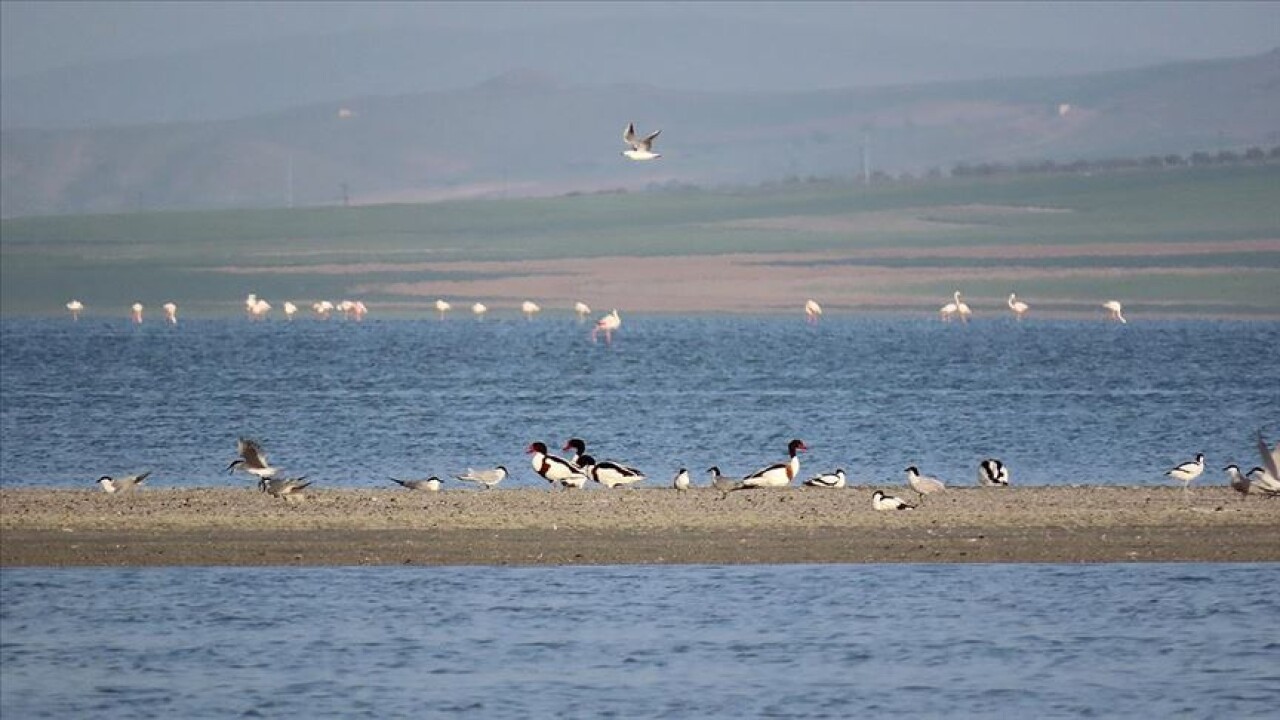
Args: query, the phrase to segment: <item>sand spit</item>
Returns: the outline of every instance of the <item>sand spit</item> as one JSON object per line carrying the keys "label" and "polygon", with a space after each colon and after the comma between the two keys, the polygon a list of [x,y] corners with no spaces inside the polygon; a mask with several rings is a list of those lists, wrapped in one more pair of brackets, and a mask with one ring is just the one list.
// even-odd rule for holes
{"label": "sand spit", "polygon": [[1199,488],[1186,500],[1178,488],[1082,487],[1063,488],[955,489],[929,499],[920,510],[882,513],[870,509],[871,487],[839,490],[793,489],[734,493],[725,498],[709,488],[682,493],[657,488],[611,491],[555,492],[531,489],[483,491],[449,490],[437,494],[365,489],[319,489],[300,502],[279,501],[246,489],[153,489],[112,497],[96,491],[15,489],[0,490],[0,566],[507,565],[712,563],[1280,561],[1280,499],[1241,498],[1226,488]]}

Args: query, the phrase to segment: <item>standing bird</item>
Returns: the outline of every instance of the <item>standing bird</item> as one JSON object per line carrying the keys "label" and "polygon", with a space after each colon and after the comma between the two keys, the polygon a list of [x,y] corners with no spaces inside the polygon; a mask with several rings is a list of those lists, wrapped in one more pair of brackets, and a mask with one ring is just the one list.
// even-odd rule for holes
{"label": "standing bird", "polygon": [[682,467],[677,472],[672,481],[672,487],[678,491],[687,491],[691,486],[691,480],[689,475],[687,469]]}
{"label": "standing bird", "polygon": [[882,491],[877,490],[873,493],[872,500],[872,505],[873,509],[878,511],[901,510],[906,510],[915,509],[916,506],[908,503],[897,497],[885,495]]}
{"label": "standing bird", "polygon": [[438,477],[432,476],[426,479],[416,479],[402,480],[392,477],[388,479],[407,489],[420,491],[437,492],[441,489],[441,483]]}
{"label": "standing bird", "polygon": [[478,320],[482,320],[488,310],[487,306],[479,302],[477,302],[472,305],[472,311]]}
{"label": "standing bird", "polygon": [[1109,319],[1117,321],[1122,324],[1128,324],[1122,313],[1122,306],[1120,302],[1115,300],[1108,300],[1102,304],[1102,307],[1109,311]]}
{"label": "standing bird", "polygon": [[1194,461],[1190,461],[1182,463],[1167,471],[1165,475],[1183,483],[1184,494],[1189,494],[1189,488],[1192,481],[1201,475],[1204,469],[1204,454],[1198,453]]}
{"label": "standing bird", "polygon": [[722,475],[719,466],[713,466],[707,469],[712,478],[711,486],[720,492],[722,500],[728,493],[739,490],[744,489],[744,485],[741,479]]}
{"label": "standing bird", "polygon": [[574,450],[574,455],[568,459],[568,462],[584,470],[589,477],[599,483],[611,489],[620,485],[628,486],[644,480],[646,476],[643,472],[613,460],[595,461],[592,457],[585,454],[585,442],[577,437],[568,439],[561,450]]}
{"label": "standing bird", "polygon": [[124,493],[132,490],[143,483],[146,478],[151,474],[151,470],[140,474],[126,476],[119,478],[114,478],[105,475],[100,477],[96,482],[102,487],[103,491],[109,494]]}
{"label": "standing bird", "polygon": [[491,489],[497,485],[508,476],[508,470],[503,466],[500,465],[494,468],[482,470],[475,470],[469,467],[465,473],[454,476],[458,481],[475,483],[487,489]]}
{"label": "standing bird", "polygon": [[806,300],[805,307],[806,321],[810,324],[816,324],[823,312],[822,308],[819,303],[812,299]]}
{"label": "standing bird", "polygon": [[1269,497],[1280,496],[1280,482],[1264,468],[1260,467],[1253,467],[1247,475],[1251,482],[1251,487],[1255,488],[1261,493]]}
{"label": "standing bird", "polygon": [[660,158],[661,154],[652,152],[652,144],[662,130],[656,131],[642,139],[638,138],[635,130],[634,123],[629,123],[624,132],[623,138],[629,149],[621,153],[624,157],[637,161],[645,161]]}
{"label": "standing bird", "polygon": [[949,322],[954,316],[958,310],[958,304],[959,292],[957,291],[952,298],[954,298],[952,302],[945,304],[939,308],[940,319],[944,322]]}
{"label": "standing bird", "polygon": [[1230,487],[1234,490],[1242,495],[1242,499],[1247,497],[1251,488],[1252,478],[1241,473],[1237,465],[1232,464],[1222,469],[1227,473]]}
{"label": "standing bird", "polygon": [[803,484],[810,487],[828,488],[837,489],[846,487],[846,475],[843,469],[838,468],[833,473],[821,474],[805,480]]}
{"label": "standing bird", "polygon": [[970,306],[963,302],[960,296],[960,292],[956,291],[954,294],[954,298],[956,305],[956,311],[963,323],[967,324],[969,318],[972,314]]}
{"label": "standing bird", "polygon": [[591,308],[585,303],[580,301],[576,301],[573,308],[579,320],[582,321],[591,313]]}
{"label": "standing bird", "polygon": [[444,319],[445,313],[449,311],[452,307],[450,303],[442,299],[437,299],[435,302],[435,308],[439,314],[440,321]]}
{"label": "standing bird", "polygon": [[290,301],[285,301],[282,306],[287,320],[291,321],[298,309],[296,304]]}
{"label": "standing bird", "polygon": [[531,464],[536,473],[552,485],[560,484],[565,487],[582,487],[585,483],[587,477],[580,467],[569,461],[559,457],[549,455],[547,447],[543,442],[533,442],[526,448],[525,452],[532,455]]}
{"label": "standing bird", "polygon": [[617,309],[613,309],[610,313],[603,316],[597,321],[596,325],[591,334],[592,342],[596,342],[597,334],[602,331],[605,333],[606,341],[606,345],[611,345],[612,332],[618,329],[622,323]]}
{"label": "standing bird", "polygon": [[521,309],[526,318],[531,320],[533,316],[541,310],[540,306],[534,302],[526,300],[522,304]]}
{"label": "standing bird", "polygon": [[78,317],[84,306],[82,302],[77,299],[74,299],[69,302],[66,305],[67,310],[70,311],[73,321],[78,321]]}
{"label": "standing bird", "polygon": [[144,307],[141,303],[135,302],[131,307],[131,315],[132,321],[136,324],[141,324],[143,320],[143,313]]}
{"label": "standing bird", "polygon": [[936,478],[929,476],[922,475],[916,466],[910,466],[905,469],[907,476],[907,484],[912,490],[916,492],[922,503],[926,495],[942,492],[946,489],[943,482]]}
{"label": "standing bird", "polygon": [[1007,467],[999,459],[989,458],[984,460],[979,464],[978,473],[978,482],[980,486],[1009,486],[1009,472]]}
{"label": "standing bird", "polygon": [[333,309],[334,309],[334,305],[331,301],[325,300],[314,302],[311,309],[323,320],[328,320]]}
{"label": "standing bird", "polygon": [[262,478],[259,482],[259,491],[272,496],[288,500],[296,494],[300,495],[302,490],[310,486],[312,482],[304,482],[305,476],[295,478]]}
{"label": "standing bird", "polygon": [[177,314],[177,305],[172,302],[166,302],[162,307],[166,316],[166,321],[170,324],[176,325],[177,321],[176,312]]}
{"label": "standing bird", "polygon": [[230,463],[227,468],[227,472],[233,472],[238,469],[256,476],[261,480],[275,476],[279,472],[279,468],[271,467],[267,460],[266,454],[259,443],[251,439],[242,437],[237,440],[237,452],[239,458]]}
{"label": "standing bird", "polygon": [[800,463],[797,453],[809,449],[801,439],[793,439],[788,445],[789,459],[785,462],[768,466],[752,473],[743,478],[743,488],[764,488],[787,487],[798,474]]}
{"label": "standing bird", "polygon": [[1030,307],[1025,303],[1016,299],[1016,294],[1011,294],[1009,297],[1007,302],[1009,307],[1014,313],[1017,320],[1021,321],[1024,315]]}
{"label": "standing bird", "polygon": [[272,308],[271,304],[264,299],[257,299],[251,309],[250,308],[251,317],[256,320],[261,320],[265,318]]}

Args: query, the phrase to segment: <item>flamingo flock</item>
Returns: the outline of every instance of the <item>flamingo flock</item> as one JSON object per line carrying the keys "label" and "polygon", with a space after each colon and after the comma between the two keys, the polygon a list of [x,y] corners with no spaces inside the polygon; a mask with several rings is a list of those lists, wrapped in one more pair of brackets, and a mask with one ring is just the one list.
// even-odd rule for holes
{"label": "flamingo flock", "polygon": [[[363,301],[344,299],[337,303],[322,299],[311,304],[316,319],[327,320],[336,309],[346,320],[361,321],[370,311]],[[961,291],[955,290],[950,300],[939,308],[939,317],[944,323],[957,319],[966,325],[975,312],[964,300]],[[622,321],[617,308],[598,318],[590,334],[593,344],[602,333],[606,344],[611,344],[613,333],[621,327]],[[273,307],[267,300],[251,293],[244,300],[245,314],[250,320],[261,321],[268,317]],[[1017,322],[1021,322],[1030,310],[1029,304],[1019,299],[1016,293],[1010,293],[1005,303]],[[1107,313],[1107,320],[1121,324],[1127,324],[1122,305],[1118,300],[1107,300],[1100,305]],[[807,324],[816,325],[823,316],[823,306],[816,300],[811,298],[804,301],[803,310]],[[524,300],[519,309],[526,319],[531,320],[542,311],[542,306],[531,300]],[[77,322],[86,305],[78,299],[73,299],[65,305],[73,320]],[[454,306],[442,297],[433,303],[440,320],[444,319]],[[177,324],[177,304],[168,301],[162,307],[168,324]],[[581,322],[592,312],[590,306],[578,300],[571,308]],[[489,306],[477,300],[471,307],[473,316],[482,321],[489,313]],[[130,308],[130,317],[135,324],[142,324],[144,307],[141,303],[134,303]],[[281,306],[286,320],[292,320],[300,308],[292,301],[284,301]]]}

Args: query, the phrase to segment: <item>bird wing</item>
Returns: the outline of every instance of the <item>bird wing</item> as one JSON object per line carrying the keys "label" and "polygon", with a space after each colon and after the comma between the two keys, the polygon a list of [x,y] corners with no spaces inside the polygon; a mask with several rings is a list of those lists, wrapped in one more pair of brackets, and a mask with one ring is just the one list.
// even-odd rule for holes
{"label": "bird wing", "polygon": [[651,149],[652,144],[661,132],[661,130],[652,133],[639,142],[639,147],[636,148],[647,150]]}
{"label": "bird wing", "polygon": [[638,149],[635,140],[636,137],[635,132],[634,123],[629,123],[624,131],[623,138],[626,143],[636,149]]}
{"label": "bird wing", "polygon": [[237,442],[237,451],[249,467],[264,468],[269,466],[266,459],[266,455],[262,448],[256,441],[245,438],[240,438]]}
{"label": "bird wing", "polygon": [[1269,451],[1263,438],[1261,429],[1258,430],[1258,447],[1264,467],[1271,477],[1280,479],[1280,472],[1277,471],[1277,466],[1280,465],[1280,443],[1277,443],[1276,447]]}

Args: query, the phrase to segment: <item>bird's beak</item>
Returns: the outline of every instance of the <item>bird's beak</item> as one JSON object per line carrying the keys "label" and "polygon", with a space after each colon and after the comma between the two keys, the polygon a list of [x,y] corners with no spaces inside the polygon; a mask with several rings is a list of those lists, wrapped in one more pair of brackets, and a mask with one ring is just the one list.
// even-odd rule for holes
{"label": "bird's beak", "polygon": [[230,463],[226,469],[226,471],[231,472],[235,467],[243,462],[243,460],[237,460]]}

